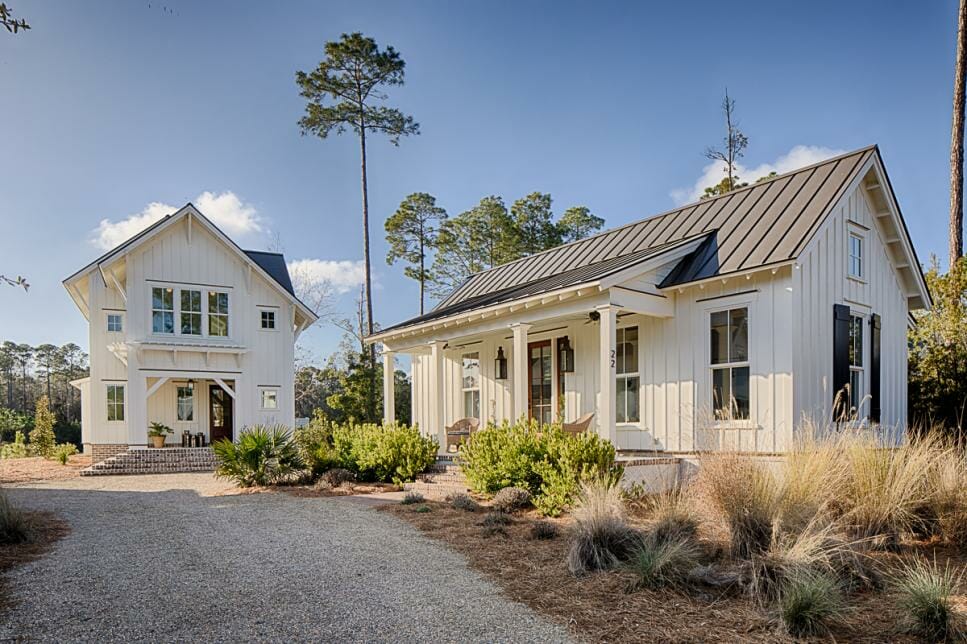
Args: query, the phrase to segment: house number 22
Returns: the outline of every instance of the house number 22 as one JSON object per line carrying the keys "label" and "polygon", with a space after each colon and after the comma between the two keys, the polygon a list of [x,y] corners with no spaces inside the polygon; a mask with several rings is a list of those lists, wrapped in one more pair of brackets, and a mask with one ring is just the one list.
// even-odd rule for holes
{"label": "house number 22", "polygon": [[616,364],[615,355],[616,357],[616,352],[613,348],[610,352],[610,368],[614,368]]}

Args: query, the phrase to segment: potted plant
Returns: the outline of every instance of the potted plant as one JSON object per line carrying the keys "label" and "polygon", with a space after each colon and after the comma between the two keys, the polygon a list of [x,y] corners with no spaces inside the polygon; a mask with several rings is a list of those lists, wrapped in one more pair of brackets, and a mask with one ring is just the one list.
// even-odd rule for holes
{"label": "potted plant", "polygon": [[151,422],[148,435],[152,442],[154,448],[163,448],[167,435],[173,433],[173,429],[159,422]]}

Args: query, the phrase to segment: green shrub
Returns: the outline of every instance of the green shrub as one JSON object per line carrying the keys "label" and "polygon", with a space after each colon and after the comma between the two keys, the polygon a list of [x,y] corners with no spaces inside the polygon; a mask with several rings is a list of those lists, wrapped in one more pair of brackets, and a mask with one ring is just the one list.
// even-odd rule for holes
{"label": "green shrub", "polygon": [[539,427],[536,421],[523,421],[513,424],[492,425],[473,434],[472,439],[461,448],[460,457],[462,468],[472,488],[479,493],[492,494],[506,487],[519,487],[533,494],[532,504],[545,515],[556,515],[572,504],[577,493],[579,482],[585,478],[596,478],[614,472],[614,446],[591,432],[577,435],[566,433],[556,424]]}
{"label": "green shrub", "polygon": [[34,428],[29,434],[29,439],[34,453],[45,458],[52,458],[56,445],[56,439],[53,428],[55,421],[54,413],[50,412],[47,396],[41,396],[36,403],[34,421]]}
{"label": "green shrub", "polygon": [[343,466],[339,456],[333,446],[333,425],[321,410],[316,409],[309,423],[305,426],[295,430],[293,437],[298,447],[300,454],[308,469],[312,480],[318,479],[327,470]]}
{"label": "green shrub", "polygon": [[34,530],[31,520],[24,512],[12,505],[6,495],[0,490],[0,544],[9,545],[28,542],[32,539]]}
{"label": "green shrub", "polygon": [[403,505],[411,505],[425,502],[423,495],[418,492],[407,492],[404,496],[400,503]]}
{"label": "green shrub", "polygon": [[5,407],[0,407],[0,442],[13,442],[16,432],[26,432],[31,424],[31,418],[27,415]]}
{"label": "green shrub", "polygon": [[77,454],[79,449],[72,443],[64,443],[57,446],[54,451],[54,458],[59,461],[62,465],[66,465],[68,463],[70,456]]}
{"label": "green shrub", "polygon": [[14,438],[14,442],[0,445],[0,459],[26,458],[30,455],[28,446],[26,443],[23,432],[17,431]]}
{"label": "green shrub", "polygon": [[918,556],[913,562],[902,566],[899,573],[893,580],[893,585],[897,595],[897,603],[912,629],[932,641],[945,641],[959,635],[959,630],[954,622],[954,610],[951,604],[951,596],[955,593],[962,574],[956,576],[948,561],[943,569],[938,568],[935,560],[932,565]]}
{"label": "green shrub", "polygon": [[289,477],[305,466],[288,428],[281,425],[268,427],[260,425],[255,425],[241,432],[237,443],[224,439],[214,442],[212,447],[218,461],[216,476],[232,479],[241,487],[262,486],[279,482]]}
{"label": "green shrub", "polygon": [[82,446],[81,424],[77,422],[71,422],[73,423],[59,424],[54,427],[55,438],[58,444],[68,443],[72,443],[80,449]]}
{"label": "green shrub", "polygon": [[438,449],[438,443],[432,438],[421,435],[417,428],[394,424],[388,426],[349,423],[333,427],[333,448],[342,466],[355,471],[361,480],[391,482],[397,485],[414,480],[417,475],[435,462]]}
{"label": "green shrub", "polygon": [[494,508],[502,511],[509,512],[522,509],[530,505],[532,498],[531,493],[526,489],[514,487],[508,487],[500,490],[493,496],[492,503]]}
{"label": "green shrub", "polygon": [[431,512],[431,508],[429,506],[425,505],[421,505],[416,508],[415,509],[414,511],[418,513],[427,513]]}
{"label": "green shrub", "polygon": [[826,632],[829,622],[842,617],[847,611],[839,585],[830,574],[806,569],[801,569],[794,572],[783,584],[779,601],[779,613],[783,623],[789,633],[796,637],[816,635]]}

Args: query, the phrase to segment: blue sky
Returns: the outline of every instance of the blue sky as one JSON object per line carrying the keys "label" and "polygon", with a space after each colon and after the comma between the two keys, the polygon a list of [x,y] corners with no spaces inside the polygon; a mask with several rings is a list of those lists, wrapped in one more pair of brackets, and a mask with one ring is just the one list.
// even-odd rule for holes
{"label": "blue sky", "polygon": [[[745,166],[782,169],[799,159],[879,143],[920,258],[946,254],[951,90],[957,2],[663,3],[625,2],[303,2],[268,3],[163,1],[87,2],[15,0],[7,3],[34,28],[17,36],[0,34],[0,273],[27,275],[31,292],[0,288],[0,340],[87,344],[86,325],[60,281],[101,253],[100,247],[142,220],[116,225],[132,216],[155,216],[160,207],[203,201],[224,220],[225,227],[245,248],[267,248],[276,238],[288,258],[357,263],[361,254],[358,143],[350,134],[324,141],[301,136],[296,123],[304,107],[294,82],[295,70],[315,67],[326,42],[356,29],[398,49],[407,63],[406,86],[390,90],[392,103],[416,118],[423,132],[395,148],[384,140],[370,145],[370,187],[376,320],[388,325],[418,313],[417,284],[386,264],[382,223],[408,193],[426,190],[453,216],[493,193],[509,202],[534,190],[552,193],[557,214],[572,205],[586,205],[612,227],[674,207],[706,176],[705,146],[720,142],[723,127],[719,106],[725,86],[737,101],[740,123],[750,140]],[[334,306],[349,313],[353,304],[353,264],[324,264],[344,289]],[[321,357],[334,349],[341,332],[323,325],[304,335],[306,347]]]}

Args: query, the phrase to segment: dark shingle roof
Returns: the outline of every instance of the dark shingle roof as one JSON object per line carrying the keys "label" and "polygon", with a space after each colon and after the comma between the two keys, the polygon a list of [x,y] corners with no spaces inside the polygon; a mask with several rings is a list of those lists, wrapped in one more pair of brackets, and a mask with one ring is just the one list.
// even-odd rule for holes
{"label": "dark shingle roof", "polygon": [[261,251],[244,250],[244,253],[256,263],[282,287],[286,291],[291,295],[295,296],[294,290],[283,254]]}

